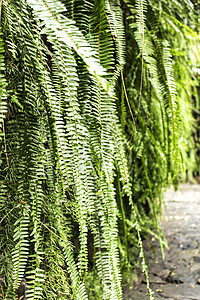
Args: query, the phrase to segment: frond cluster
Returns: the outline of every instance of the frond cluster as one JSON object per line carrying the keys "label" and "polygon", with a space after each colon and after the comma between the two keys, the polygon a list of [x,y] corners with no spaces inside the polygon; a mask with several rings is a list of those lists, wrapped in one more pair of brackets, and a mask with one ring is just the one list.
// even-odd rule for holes
{"label": "frond cluster", "polygon": [[[80,300],[93,299],[122,300],[122,260],[130,266],[128,247],[135,238],[143,271],[148,279],[142,244],[142,232],[151,232],[151,226],[147,222],[149,213],[153,217],[162,248],[163,242],[158,224],[158,217],[162,187],[171,182],[176,183],[180,162],[179,148],[182,116],[175,80],[178,73],[174,69],[171,51],[171,41],[167,36],[168,25],[163,25],[163,20],[170,19],[174,26],[181,27],[182,20],[174,20],[174,14],[166,10],[164,16],[160,21],[160,6],[144,0],[131,1],[107,0],[4,0],[1,7],[0,48],[0,131],[1,154],[0,189],[0,253],[4,262],[1,269],[4,281],[5,300],[20,299],[25,293],[28,300],[45,299],[75,299]],[[91,281],[96,276],[99,289]],[[150,296],[151,291],[147,283]]]}

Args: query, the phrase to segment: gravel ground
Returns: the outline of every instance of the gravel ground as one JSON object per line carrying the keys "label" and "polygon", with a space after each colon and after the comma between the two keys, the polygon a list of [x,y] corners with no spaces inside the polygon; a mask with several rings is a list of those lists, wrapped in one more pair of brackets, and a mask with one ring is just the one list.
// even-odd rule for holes
{"label": "gravel ground", "polygon": [[[156,260],[148,243],[144,245],[146,252],[149,269],[149,277],[151,288],[154,293],[154,299],[188,300],[200,300],[200,185],[195,185],[183,184],[179,186],[179,191],[175,192],[172,188],[167,191],[164,198],[167,210],[163,209],[163,218],[161,224],[162,229],[168,241],[169,249],[165,249],[165,259],[163,262],[161,255],[158,242],[152,240],[157,254]],[[125,286],[124,289],[123,299],[128,300],[148,300],[149,298],[146,288],[145,280],[143,276],[140,275],[138,283],[134,283],[131,289]]]}

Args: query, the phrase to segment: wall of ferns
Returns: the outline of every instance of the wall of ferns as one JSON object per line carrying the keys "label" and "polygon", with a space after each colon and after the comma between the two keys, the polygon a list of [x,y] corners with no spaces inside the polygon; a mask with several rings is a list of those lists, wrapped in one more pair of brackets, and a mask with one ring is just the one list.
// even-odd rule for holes
{"label": "wall of ferns", "polygon": [[[26,283],[26,298],[30,300],[37,299],[111,299],[122,299],[122,271],[132,268],[137,259],[130,254],[130,247],[136,245],[142,268],[147,278],[147,272],[141,240],[148,233],[154,234],[160,240],[161,250],[164,243],[158,224],[158,217],[161,210],[162,188],[171,183],[177,184],[183,160],[195,165],[195,159],[191,159],[197,152],[194,147],[191,132],[199,139],[190,103],[192,94],[198,113],[198,78],[191,75],[191,64],[197,68],[197,57],[192,62],[188,51],[198,52],[198,18],[193,12],[195,7],[191,1],[164,1],[138,0],[134,1],[122,0],[1,0],[0,5],[1,26],[0,31],[0,131],[0,255],[1,293],[4,300],[21,299],[20,288]],[[190,12],[189,24],[185,24],[186,16]],[[185,122],[188,117],[190,126]],[[182,89],[183,82],[187,88]],[[191,43],[188,34],[193,38]]]}

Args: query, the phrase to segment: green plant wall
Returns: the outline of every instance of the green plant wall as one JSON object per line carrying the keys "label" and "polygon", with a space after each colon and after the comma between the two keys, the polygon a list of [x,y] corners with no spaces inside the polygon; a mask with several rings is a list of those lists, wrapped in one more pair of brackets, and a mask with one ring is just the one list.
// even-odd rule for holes
{"label": "green plant wall", "polygon": [[[147,279],[147,289],[152,300],[142,242],[147,233],[154,234],[160,241],[161,251],[164,243],[158,221],[161,208],[162,188],[172,183],[177,184],[182,163],[182,140],[186,140],[193,127],[184,128],[184,122],[181,85],[184,80],[180,66],[176,68],[174,63],[179,56],[172,51],[177,45],[165,14],[172,18],[171,25],[181,29],[185,19],[176,14],[181,9],[186,14],[190,10],[190,22],[184,30],[191,28],[195,45],[198,39],[196,14],[192,18],[193,4],[188,0],[183,6],[181,1],[174,1],[169,12],[165,1],[73,0],[1,0],[0,5],[1,26],[0,31],[0,89],[1,97],[0,108],[1,128],[0,143],[0,257],[1,293],[4,300],[22,299],[26,286],[26,299],[78,299],[122,299],[122,273],[133,267],[137,258],[130,255],[130,248],[136,246],[141,267]],[[190,105],[184,114],[193,122]],[[188,153],[190,145],[184,144],[184,153]],[[187,34],[183,33],[183,41],[187,40]],[[186,75],[190,77],[190,66]]]}

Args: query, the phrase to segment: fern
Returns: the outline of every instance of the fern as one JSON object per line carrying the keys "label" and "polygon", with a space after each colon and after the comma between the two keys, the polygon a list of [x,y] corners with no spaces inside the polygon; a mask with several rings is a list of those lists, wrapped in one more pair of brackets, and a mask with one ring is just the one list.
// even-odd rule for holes
{"label": "fern", "polygon": [[[180,99],[180,82],[176,85],[179,71],[174,68],[173,38],[168,32],[173,28],[173,35],[178,30],[184,42],[186,33],[198,38],[190,27],[194,20],[191,16],[185,25],[179,13],[177,17],[171,4],[167,8],[165,2],[151,1],[75,0],[3,0],[1,9],[0,50],[0,119],[1,166],[0,177],[0,248],[5,260],[1,269],[5,277],[5,299],[14,300],[21,284],[27,282],[26,296],[28,300],[39,299],[122,299],[122,274],[124,267],[133,268],[129,248],[132,242],[136,245],[142,268],[148,281],[148,273],[141,239],[148,233],[154,234],[164,244],[158,223],[158,216],[160,212],[162,188],[172,181],[176,183],[180,168],[180,135],[185,127],[183,120],[183,106]],[[193,7],[190,1],[183,5],[177,1],[172,1],[176,8],[192,12]],[[152,223],[158,234],[153,233]],[[151,290],[148,283],[148,290],[151,298]]]}

